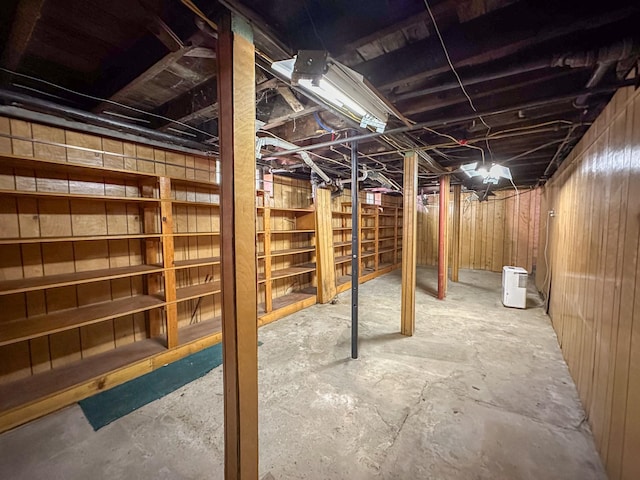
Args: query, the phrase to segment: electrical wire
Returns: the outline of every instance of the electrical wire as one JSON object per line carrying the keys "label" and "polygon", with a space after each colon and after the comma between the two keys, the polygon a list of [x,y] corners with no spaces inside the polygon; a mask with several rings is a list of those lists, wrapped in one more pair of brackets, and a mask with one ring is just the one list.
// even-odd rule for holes
{"label": "electrical wire", "polygon": [[[210,133],[187,124],[161,115],[149,112],[111,100],[76,91],[49,81],[1,67],[0,66],[0,71],[41,83],[61,90],[73,94],[96,101],[107,103],[113,105],[142,114],[165,120],[171,123],[180,125],[184,127],[202,134],[213,139],[217,139],[218,138]],[[46,95],[46,92],[39,92],[42,93]]]}
{"label": "electrical wire", "polygon": [[[466,97],[473,111],[477,113],[478,112],[460,77],[451,60],[443,38],[431,9],[427,0],[423,0],[428,12],[444,52],[447,61],[459,84],[462,91]],[[483,124],[487,127],[487,132],[485,140],[489,153],[493,161],[493,153],[489,145],[489,136],[491,129],[482,116],[478,114],[478,117]],[[484,162],[484,155],[483,157],[483,164]]]}
{"label": "electrical wire", "polygon": [[324,50],[328,52],[328,50],[323,40],[320,36],[318,32],[314,21],[308,8],[306,0],[303,0],[303,4],[307,15],[309,19],[312,26],[312,28],[316,37],[319,41],[323,49]]}
{"label": "electrical wire", "polygon": [[462,146],[468,148],[479,150],[481,152],[482,162],[484,165],[485,161],[485,154],[483,149],[474,145],[472,145],[466,142],[462,143],[450,135],[442,133],[427,127],[424,127],[424,130],[428,131],[435,134],[449,139],[456,143],[457,145]]}

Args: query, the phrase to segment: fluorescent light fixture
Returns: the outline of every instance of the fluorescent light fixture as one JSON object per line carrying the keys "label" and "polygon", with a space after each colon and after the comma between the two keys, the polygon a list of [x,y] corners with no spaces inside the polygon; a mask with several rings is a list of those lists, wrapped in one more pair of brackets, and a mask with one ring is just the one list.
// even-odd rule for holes
{"label": "fluorescent light fixture", "polygon": [[318,98],[327,105],[342,112],[358,121],[362,128],[371,127],[380,133],[384,132],[390,114],[394,113],[374,91],[367,86],[363,76],[329,57],[325,51],[299,51],[295,58],[272,63],[271,68],[276,72],[290,80],[293,85],[298,85]]}
{"label": "fluorescent light fixture", "polygon": [[470,178],[481,176],[483,179],[483,183],[488,184],[497,184],[500,178],[506,178],[512,181],[512,176],[509,168],[493,163],[489,170],[484,166],[478,167],[478,162],[463,165],[459,168],[463,172]]}

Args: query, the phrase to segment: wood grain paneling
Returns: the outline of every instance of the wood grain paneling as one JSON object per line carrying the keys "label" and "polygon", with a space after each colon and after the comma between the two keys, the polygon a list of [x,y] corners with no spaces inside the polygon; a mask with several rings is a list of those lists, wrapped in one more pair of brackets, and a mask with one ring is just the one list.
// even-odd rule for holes
{"label": "wood grain paneling", "polygon": [[536,283],[539,290],[549,295],[549,312],[565,358],[574,379],[599,451],[611,480],[628,480],[640,478],[640,343],[640,264],[638,260],[640,244],[640,92],[629,88],[618,92],[565,161],[561,168],[544,188],[540,210],[540,250],[549,263],[540,260]]}
{"label": "wood grain paneling", "polygon": [[[517,196],[512,188],[495,192],[495,196],[484,202],[479,202],[469,193],[462,193],[460,237],[460,268],[484,270],[500,272],[506,264],[525,268],[531,273],[537,265],[537,248],[540,201],[540,189],[520,190]],[[418,265],[437,265],[437,257],[439,198],[437,194],[427,196],[427,203],[419,198],[418,227]],[[453,203],[449,201],[449,231],[453,230]]]}

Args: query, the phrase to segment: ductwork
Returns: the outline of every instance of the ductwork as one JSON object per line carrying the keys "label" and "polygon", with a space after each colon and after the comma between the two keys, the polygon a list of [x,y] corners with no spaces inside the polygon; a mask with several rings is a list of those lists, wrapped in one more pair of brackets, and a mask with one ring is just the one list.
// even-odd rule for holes
{"label": "ductwork", "polygon": [[[575,58],[572,60],[586,62],[588,66],[597,65],[595,70],[586,85],[586,88],[592,88],[598,85],[609,69],[616,65],[623,67],[617,70],[618,80],[623,79],[628,67],[625,68],[622,64],[625,60],[629,60],[632,66],[636,62],[639,52],[638,46],[633,39],[628,38],[606,47],[593,51],[587,52],[584,56]],[[580,95],[573,104],[578,108],[585,108],[590,95]]]}
{"label": "ductwork", "polygon": [[[286,150],[297,148],[297,146],[291,143],[276,137],[257,137],[256,142],[256,158],[261,160],[262,156],[261,150],[264,146],[273,146],[282,148]],[[299,155],[303,159],[304,163],[324,181],[326,185],[330,185],[333,183],[329,176],[313,161],[307,152],[300,152]]]}
{"label": "ductwork", "polygon": [[[464,82],[467,86],[507,77],[526,73],[542,69],[558,67],[586,68],[604,65],[610,66],[615,63],[621,62],[638,55],[638,47],[630,37],[623,40],[601,48],[587,51],[554,55],[550,57],[538,59],[521,63],[506,69],[476,76],[465,77]],[[459,84],[456,80],[428,88],[399,94],[390,97],[395,102],[402,101],[459,88]],[[623,79],[628,68],[624,68],[618,72],[618,78]],[[590,82],[587,88],[597,85],[596,77],[596,83]],[[596,74],[601,78],[604,72],[600,72]]]}
{"label": "ductwork", "polygon": [[74,120],[124,133],[135,135],[157,141],[178,146],[183,146],[204,152],[210,148],[204,144],[147,128],[135,125],[81,110],[61,105],[8,90],[0,89],[0,103],[13,107],[20,107],[32,111],[55,115],[60,117]]}

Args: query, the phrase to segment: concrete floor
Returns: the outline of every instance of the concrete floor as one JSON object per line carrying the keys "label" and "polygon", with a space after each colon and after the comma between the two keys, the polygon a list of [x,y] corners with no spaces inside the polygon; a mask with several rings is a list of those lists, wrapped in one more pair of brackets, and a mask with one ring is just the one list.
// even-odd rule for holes
{"label": "concrete floor", "polygon": [[[418,269],[417,332],[411,339],[399,335],[400,276],[397,271],[361,286],[361,359],[350,361],[350,293],[342,294],[336,305],[317,305],[260,329],[260,465],[261,477],[270,474],[276,479],[581,479],[606,479],[575,390],[547,316],[538,307],[525,310],[505,309],[500,302],[500,274],[462,270],[459,284],[451,284],[446,302],[434,300],[435,270]],[[223,421],[222,368],[94,433],[76,405],[0,436],[0,479],[222,479],[222,425]]]}

